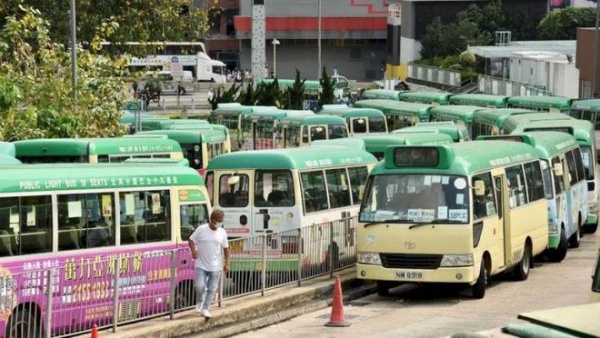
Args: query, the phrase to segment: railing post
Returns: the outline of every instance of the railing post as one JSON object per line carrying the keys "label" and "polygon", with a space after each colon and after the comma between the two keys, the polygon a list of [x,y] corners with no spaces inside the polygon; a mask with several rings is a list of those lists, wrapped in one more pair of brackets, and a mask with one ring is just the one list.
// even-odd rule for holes
{"label": "railing post", "polygon": [[163,113],[166,112],[166,101],[163,97],[162,102]]}
{"label": "railing post", "polygon": [[303,254],[303,245],[302,232],[302,228],[301,226],[298,230],[298,239],[297,243],[298,259],[297,274],[298,278],[297,285],[299,288],[301,285],[302,276]]}
{"label": "railing post", "polygon": [[262,252],[261,277],[261,296],[265,296],[266,282],[266,271],[267,259],[266,255],[267,249],[267,235],[266,230],[263,234]]}
{"label": "railing post", "polygon": [[226,272],[222,271],[219,281],[218,290],[218,307],[222,307],[223,294],[224,280],[226,277],[225,273]]}
{"label": "railing post", "polygon": [[195,112],[194,98],[191,98],[191,114],[194,114]]}
{"label": "railing post", "polygon": [[333,237],[333,222],[330,222],[329,225],[330,229],[329,233],[330,235],[329,248],[329,262],[330,278],[333,278],[333,270],[334,272],[333,264],[334,260],[333,259],[333,245],[334,241]]}
{"label": "railing post", "polygon": [[171,253],[170,276],[170,285],[169,292],[170,298],[169,296],[170,301],[169,308],[170,308],[169,312],[169,316],[171,320],[174,319],[175,301],[175,296],[176,280],[175,276],[176,270],[176,254],[177,254],[176,250],[172,250]]}
{"label": "railing post", "polygon": [[117,331],[119,309],[118,311],[118,301],[119,279],[121,263],[120,261],[121,257],[117,256],[116,262],[114,282],[113,288],[114,286],[113,303],[113,327],[112,329],[113,333]]}
{"label": "railing post", "polygon": [[51,336],[52,328],[51,324],[52,320],[52,311],[53,289],[53,280],[52,276],[54,269],[51,267],[48,271],[47,282],[47,294],[46,311],[45,330],[45,334],[46,338],[50,338]]}

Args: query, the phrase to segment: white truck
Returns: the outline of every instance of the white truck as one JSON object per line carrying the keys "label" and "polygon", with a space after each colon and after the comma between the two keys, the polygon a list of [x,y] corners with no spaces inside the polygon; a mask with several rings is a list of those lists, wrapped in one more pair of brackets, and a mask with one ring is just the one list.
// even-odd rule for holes
{"label": "white truck", "polygon": [[[194,43],[193,47],[198,47],[202,50],[193,55],[177,55],[173,54],[165,55],[151,55],[141,58],[132,57],[128,65],[133,71],[154,70],[170,71],[171,61],[172,57],[177,56],[184,70],[191,70],[195,75],[196,82],[205,82],[226,83],[226,64],[220,61],[211,59],[207,53],[203,43]],[[171,43],[164,43],[168,46],[177,45],[176,41]],[[180,44],[184,46],[185,42]]]}

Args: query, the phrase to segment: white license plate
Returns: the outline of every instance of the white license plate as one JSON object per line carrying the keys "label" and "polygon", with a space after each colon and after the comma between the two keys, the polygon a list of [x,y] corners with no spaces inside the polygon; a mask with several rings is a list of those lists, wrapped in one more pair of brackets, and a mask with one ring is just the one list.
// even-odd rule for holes
{"label": "white license plate", "polygon": [[396,271],[393,276],[397,279],[403,279],[401,280],[408,279],[413,280],[417,279],[421,279],[423,278],[423,274],[422,272],[414,271]]}

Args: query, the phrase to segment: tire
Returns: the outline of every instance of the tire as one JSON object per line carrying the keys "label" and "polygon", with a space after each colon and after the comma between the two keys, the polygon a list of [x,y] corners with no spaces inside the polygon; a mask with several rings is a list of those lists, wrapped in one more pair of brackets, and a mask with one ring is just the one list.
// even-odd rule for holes
{"label": "tire", "polygon": [[580,246],[581,232],[581,228],[580,224],[582,223],[578,219],[577,228],[575,232],[569,239],[569,247],[572,248],[577,248]]}
{"label": "tire", "polygon": [[160,100],[160,93],[158,93],[152,97],[152,101],[156,103],[158,103]]}
{"label": "tire", "polygon": [[186,93],[186,92],[185,88],[181,87],[179,89],[179,95],[185,95]]}
{"label": "tire", "polygon": [[480,267],[479,276],[475,284],[471,286],[471,292],[473,297],[477,299],[481,299],[485,297],[487,282],[489,274],[489,273],[486,269],[485,264],[485,260],[482,260]]}
{"label": "tire", "polygon": [[377,294],[382,297],[386,297],[389,296],[389,291],[391,287],[391,283],[386,281],[377,281]]}
{"label": "tire", "polygon": [[565,231],[564,229],[561,229],[561,232],[559,244],[558,248],[554,249],[547,249],[546,252],[546,257],[552,262],[553,262],[557,263],[563,261],[566,256],[567,252],[568,242]]}
{"label": "tire", "polygon": [[597,231],[598,225],[598,220],[596,223],[586,224],[584,226],[584,232],[587,234],[593,234]]}
{"label": "tire", "polygon": [[195,292],[194,285],[193,281],[184,281],[179,285],[175,291],[175,297],[174,304],[175,310],[185,309],[194,305],[196,301],[196,297]]}
{"label": "tire", "polygon": [[20,308],[14,310],[9,319],[6,331],[6,337],[25,338],[38,338],[43,336],[43,331],[41,325],[39,312],[37,307],[33,307],[33,309],[20,307]]}
{"label": "tire", "polygon": [[513,272],[516,279],[520,281],[524,281],[528,278],[531,266],[532,266],[532,249],[530,244],[526,243],[524,249],[523,255],[521,260],[514,269]]}

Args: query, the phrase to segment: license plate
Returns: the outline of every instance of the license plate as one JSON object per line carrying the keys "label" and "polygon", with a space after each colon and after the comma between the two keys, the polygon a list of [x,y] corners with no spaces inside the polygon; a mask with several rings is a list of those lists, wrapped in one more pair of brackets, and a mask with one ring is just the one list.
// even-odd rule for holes
{"label": "license plate", "polygon": [[422,272],[412,271],[396,271],[393,276],[397,279],[410,279],[412,280],[417,279],[421,279],[423,278],[423,274]]}

